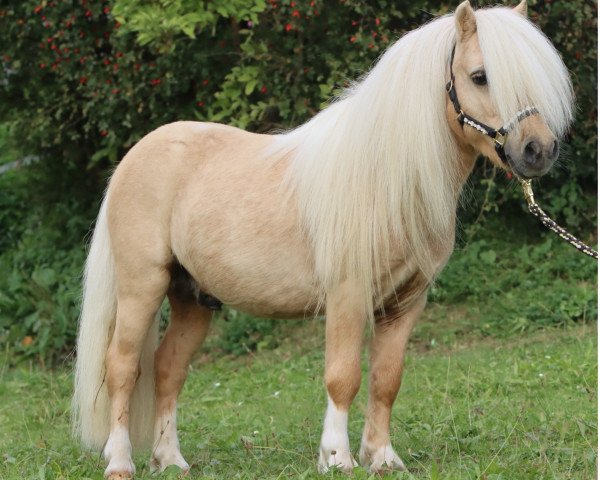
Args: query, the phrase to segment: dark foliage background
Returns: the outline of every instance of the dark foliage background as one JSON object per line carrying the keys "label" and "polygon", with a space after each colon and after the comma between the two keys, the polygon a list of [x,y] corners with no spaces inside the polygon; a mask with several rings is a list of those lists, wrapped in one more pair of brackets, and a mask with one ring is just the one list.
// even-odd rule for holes
{"label": "dark foliage background", "polygon": [[[211,120],[260,132],[297,125],[316,113],[342,86],[368,69],[391,42],[407,31],[457,7],[454,1],[361,0],[216,0],[204,3],[190,0],[36,1],[0,2],[0,119],[1,163],[30,154],[40,156],[37,164],[0,176],[0,341],[22,357],[54,362],[69,353],[74,341],[80,271],[84,258],[84,238],[95,215],[107,176],[126,150],[154,127],[179,119]],[[529,1],[530,17],[553,41],[571,72],[578,101],[577,118],[564,146],[561,165],[545,178],[537,189],[540,203],[559,221],[593,244],[597,239],[589,233],[597,224],[597,3],[592,1]],[[462,302],[467,291],[475,299],[487,299],[524,279],[498,276],[497,289],[476,292],[455,273],[461,260],[460,272],[490,260],[514,253],[509,245],[481,232],[517,228],[525,222],[519,190],[502,175],[483,161],[473,176],[461,217],[463,226],[462,239],[468,254],[452,264],[434,292],[434,300]],[[538,242],[545,234],[529,221],[528,233],[539,243],[521,253],[522,263],[538,255],[528,272],[560,283],[576,267],[580,278],[568,281],[591,284],[558,302],[554,287],[548,287],[547,308],[561,315],[525,314],[519,325],[576,320],[595,315],[595,270],[581,260],[560,260],[552,273],[536,271],[537,266],[564,251],[549,239]],[[222,347],[226,349],[254,348],[273,341],[264,322],[239,321],[239,313],[229,313],[233,320]],[[240,340],[250,324],[249,342]],[[523,242],[518,230],[514,241]]]}

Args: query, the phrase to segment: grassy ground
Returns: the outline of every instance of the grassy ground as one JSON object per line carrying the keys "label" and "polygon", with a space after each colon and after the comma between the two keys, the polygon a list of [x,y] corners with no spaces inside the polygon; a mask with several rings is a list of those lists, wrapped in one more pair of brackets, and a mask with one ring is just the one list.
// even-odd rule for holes
{"label": "grassy ground", "polygon": [[[597,389],[596,330],[591,326],[549,329],[526,336],[497,340],[454,334],[456,329],[441,319],[460,317],[459,313],[434,306],[416,331],[406,363],[404,382],[393,412],[393,442],[410,471],[403,474],[391,474],[385,478],[420,479],[590,479],[596,476],[597,442]],[[211,360],[209,352],[198,357],[182,395],[179,418],[183,453],[192,465],[190,478],[317,478],[316,463],[325,396],[322,386],[322,325],[316,319],[294,329],[277,349],[235,359],[223,357]],[[35,478],[102,478],[103,462],[98,454],[83,453],[69,437],[68,410],[71,380],[68,372],[1,368],[0,373],[0,479]],[[353,449],[358,449],[366,400],[364,384],[350,416],[349,428]],[[153,478],[146,467],[147,452],[136,456],[138,478]],[[178,472],[167,471],[159,478],[178,478]],[[354,478],[367,478],[365,471],[356,468]],[[341,473],[331,472],[325,478],[345,478]]]}

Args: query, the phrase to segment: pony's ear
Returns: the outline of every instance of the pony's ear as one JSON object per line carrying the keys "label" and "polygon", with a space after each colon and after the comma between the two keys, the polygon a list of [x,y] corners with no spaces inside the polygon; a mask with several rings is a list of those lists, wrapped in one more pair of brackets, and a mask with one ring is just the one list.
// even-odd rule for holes
{"label": "pony's ear", "polygon": [[477,28],[475,14],[468,0],[464,0],[458,7],[454,15],[458,40],[463,42],[476,33]]}
{"label": "pony's ear", "polygon": [[513,8],[513,12],[514,11],[519,14],[526,18],[527,18],[528,14],[527,9],[527,0],[522,0],[517,6]]}

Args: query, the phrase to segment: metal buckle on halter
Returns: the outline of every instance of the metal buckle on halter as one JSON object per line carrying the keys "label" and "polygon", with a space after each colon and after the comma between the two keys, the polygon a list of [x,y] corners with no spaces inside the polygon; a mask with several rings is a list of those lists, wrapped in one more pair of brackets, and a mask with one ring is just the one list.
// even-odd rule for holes
{"label": "metal buckle on halter", "polygon": [[496,144],[497,145],[503,148],[506,140],[506,134],[504,134],[498,131],[493,139]]}

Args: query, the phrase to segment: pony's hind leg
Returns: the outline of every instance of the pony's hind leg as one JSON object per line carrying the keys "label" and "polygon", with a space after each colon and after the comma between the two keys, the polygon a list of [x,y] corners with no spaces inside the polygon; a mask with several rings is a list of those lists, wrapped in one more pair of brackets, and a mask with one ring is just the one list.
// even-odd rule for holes
{"label": "pony's hind leg", "polygon": [[422,295],[405,313],[390,312],[384,317],[378,319],[370,347],[369,395],[365,425],[362,437],[359,459],[362,465],[373,473],[381,473],[387,470],[405,470],[405,466],[392,447],[390,440],[390,427],[391,409],[400,387],[406,346],[413,327],[424,307],[426,296]]}
{"label": "pony's hind leg", "polygon": [[[104,449],[104,456],[108,463],[105,473],[108,478],[130,478],[135,470],[131,457],[132,449],[130,438],[130,407],[133,390],[141,373],[140,362],[141,353],[157,312],[168,288],[169,274],[165,269],[155,268],[146,270],[144,279],[131,277],[131,270],[117,270],[119,284],[117,294],[117,313],[115,327],[106,355],[106,380],[110,404],[110,433]],[[143,368],[152,368],[151,364]]]}
{"label": "pony's hind leg", "polygon": [[185,381],[191,357],[206,337],[212,314],[210,310],[197,304],[197,298],[193,289],[185,277],[188,273],[180,268],[176,268],[168,295],[171,310],[170,323],[160,346],[155,355],[156,414],[152,455],[150,465],[153,470],[162,471],[170,465],[176,465],[184,471],[189,470],[189,466],[181,454],[177,435],[176,416],[177,399]]}
{"label": "pony's hind leg", "polygon": [[357,301],[360,297],[358,290],[346,283],[328,296],[326,310],[326,329],[325,382],[328,395],[328,401],[320,447],[320,452],[318,468],[321,473],[325,473],[333,466],[349,473],[357,465],[351,453],[347,429],[349,407],[360,387],[361,376],[360,365],[361,348],[366,318],[362,305]]}

